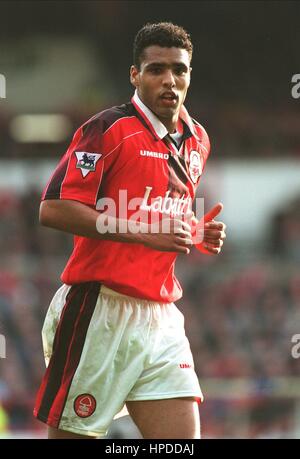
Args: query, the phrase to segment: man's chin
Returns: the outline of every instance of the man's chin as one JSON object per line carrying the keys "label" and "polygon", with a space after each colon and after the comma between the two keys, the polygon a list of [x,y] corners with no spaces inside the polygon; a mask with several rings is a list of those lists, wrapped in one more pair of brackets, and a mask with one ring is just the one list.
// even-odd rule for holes
{"label": "man's chin", "polygon": [[161,108],[159,109],[155,112],[156,114],[159,118],[163,118],[170,119],[174,117],[179,111],[177,107],[176,108],[171,107],[173,108]]}

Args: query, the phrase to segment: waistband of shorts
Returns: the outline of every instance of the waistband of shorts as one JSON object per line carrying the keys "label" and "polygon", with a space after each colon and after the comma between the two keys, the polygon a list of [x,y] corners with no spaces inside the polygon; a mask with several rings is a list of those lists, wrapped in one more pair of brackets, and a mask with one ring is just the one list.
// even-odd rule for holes
{"label": "waistband of shorts", "polygon": [[162,303],[157,301],[129,296],[118,292],[109,288],[102,284],[100,288],[100,294],[110,295],[111,296],[130,300],[132,302],[142,303],[152,305],[160,305],[173,304],[171,303]]}

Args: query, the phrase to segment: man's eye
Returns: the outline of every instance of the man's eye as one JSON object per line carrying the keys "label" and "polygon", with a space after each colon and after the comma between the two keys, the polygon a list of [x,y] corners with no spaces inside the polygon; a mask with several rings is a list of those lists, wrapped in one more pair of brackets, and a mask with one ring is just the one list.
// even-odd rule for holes
{"label": "man's eye", "polygon": [[150,69],[151,73],[156,74],[162,73],[160,72],[162,71],[161,68],[152,68]]}
{"label": "man's eye", "polygon": [[182,75],[186,73],[186,70],[183,68],[176,68],[175,71],[176,75]]}

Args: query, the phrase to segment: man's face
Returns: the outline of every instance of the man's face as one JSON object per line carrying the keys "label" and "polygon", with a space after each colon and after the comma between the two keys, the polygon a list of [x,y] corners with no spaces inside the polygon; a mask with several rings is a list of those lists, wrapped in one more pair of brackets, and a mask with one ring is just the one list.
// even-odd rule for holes
{"label": "man's face", "polygon": [[139,70],[134,66],[131,67],[130,76],[131,82],[137,89],[138,94],[144,104],[154,112],[162,122],[169,120],[177,121],[180,109],[185,99],[190,82],[190,75],[191,71],[189,55],[187,50],[175,47],[169,48],[154,45],[145,48]]}

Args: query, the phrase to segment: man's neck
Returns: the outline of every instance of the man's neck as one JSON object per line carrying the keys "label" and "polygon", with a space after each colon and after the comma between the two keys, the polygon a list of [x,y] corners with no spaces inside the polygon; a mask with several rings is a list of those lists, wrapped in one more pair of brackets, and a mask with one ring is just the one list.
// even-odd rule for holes
{"label": "man's neck", "polygon": [[178,121],[179,116],[178,114],[171,120],[163,118],[160,118],[160,117],[156,115],[161,122],[161,123],[165,125],[166,128],[170,134],[176,133],[176,128]]}
{"label": "man's neck", "polygon": [[171,134],[176,132],[176,127],[178,122],[179,116],[179,111],[178,113],[174,115],[172,119],[162,118],[158,115],[152,110],[147,106],[140,96],[136,90],[136,94],[142,104],[155,115],[156,118],[166,127],[167,131]]}

